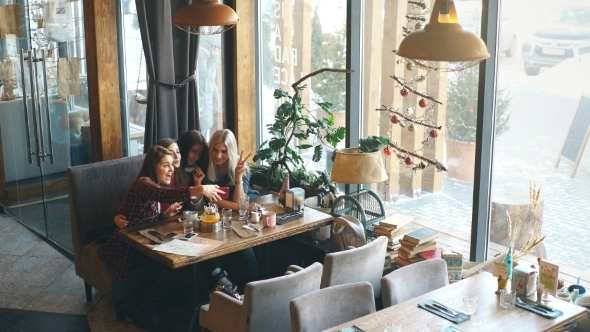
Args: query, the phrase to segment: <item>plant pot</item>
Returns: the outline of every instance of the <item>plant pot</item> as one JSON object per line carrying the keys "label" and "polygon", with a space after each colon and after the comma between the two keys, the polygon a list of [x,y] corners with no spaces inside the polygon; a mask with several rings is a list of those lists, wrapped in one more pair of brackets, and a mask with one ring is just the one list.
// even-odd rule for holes
{"label": "plant pot", "polygon": [[473,182],[474,178],[475,154],[475,143],[465,142],[455,140],[446,138],[445,143],[446,143],[447,163],[447,177],[454,178],[462,181]]}

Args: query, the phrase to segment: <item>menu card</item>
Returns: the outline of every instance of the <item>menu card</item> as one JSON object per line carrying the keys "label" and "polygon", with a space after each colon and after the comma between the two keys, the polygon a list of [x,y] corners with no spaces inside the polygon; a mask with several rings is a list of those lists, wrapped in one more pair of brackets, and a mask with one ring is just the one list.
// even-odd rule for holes
{"label": "menu card", "polygon": [[199,256],[223,244],[224,242],[215,240],[198,237],[196,237],[189,241],[185,241],[177,239],[158,245],[153,250],[165,252],[174,254],[190,256]]}

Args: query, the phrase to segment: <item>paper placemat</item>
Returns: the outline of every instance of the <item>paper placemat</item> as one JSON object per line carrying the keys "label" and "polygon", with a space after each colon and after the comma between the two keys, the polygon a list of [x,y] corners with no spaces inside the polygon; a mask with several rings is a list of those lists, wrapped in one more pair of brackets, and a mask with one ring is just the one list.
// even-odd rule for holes
{"label": "paper placemat", "polygon": [[232,221],[232,226],[233,230],[236,234],[242,238],[247,238],[256,237],[259,233],[242,227],[245,225],[242,221]]}
{"label": "paper placemat", "polygon": [[555,318],[560,316],[564,314],[561,310],[553,309],[555,311],[550,311],[539,308],[532,306],[535,305],[528,304],[529,301],[532,302],[534,301],[527,300],[527,303],[520,303],[516,301],[515,305],[525,310],[529,311],[547,318]]}
{"label": "paper placemat", "polygon": [[449,308],[458,313],[457,316],[453,316],[449,315],[437,310],[429,308],[428,306],[434,304],[432,303],[442,304],[437,302],[433,300],[427,300],[422,302],[421,302],[417,305],[421,308],[439,316],[448,320],[456,324],[459,324],[471,318],[470,317],[470,316],[462,313],[457,310],[451,308]]}

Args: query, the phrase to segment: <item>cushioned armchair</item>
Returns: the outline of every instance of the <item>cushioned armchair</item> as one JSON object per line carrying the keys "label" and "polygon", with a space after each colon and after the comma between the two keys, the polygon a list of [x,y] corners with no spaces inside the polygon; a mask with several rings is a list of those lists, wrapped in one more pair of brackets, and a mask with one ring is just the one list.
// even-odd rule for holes
{"label": "cushioned armchair", "polygon": [[221,292],[213,292],[210,303],[201,307],[199,317],[200,326],[213,332],[222,331],[288,331],[290,327],[289,302],[300,296],[319,289],[322,270],[322,265],[317,262],[302,270],[275,278],[247,283],[242,302]]}
{"label": "cushioned armchair", "polygon": [[386,253],[387,241],[387,237],[378,237],[377,239],[363,246],[343,251],[327,254],[325,257],[321,284],[321,288],[355,282],[366,281],[370,283],[373,287],[374,297],[377,298],[381,295],[381,286],[380,281],[383,275],[383,271]]}
{"label": "cushioned armchair", "polygon": [[111,267],[100,261],[97,256],[98,245],[93,242],[96,236],[108,236],[115,226],[113,219],[117,212],[127,190],[137,175],[145,157],[142,155],[77,166],[68,168],[68,190],[69,198],[73,249],[76,274],[84,280],[87,300],[92,301],[92,286],[104,295],[111,296],[115,280]]}
{"label": "cushioned armchair", "polygon": [[384,308],[397,304],[429,292],[445,286],[449,284],[447,272],[447,266],[445,261],[441,259],[433,259],[414,263],[398,269],[388,274],[381,279],[381,286],[383,305]]}
{"label": "cushioned armchair", "polygon": [[372,284],[366,282],[358,282],[330,287],[318,290],[299,297],[290,302],[291,326],[293,332],[311,332],[320,331],[375,312],[375,307]]}

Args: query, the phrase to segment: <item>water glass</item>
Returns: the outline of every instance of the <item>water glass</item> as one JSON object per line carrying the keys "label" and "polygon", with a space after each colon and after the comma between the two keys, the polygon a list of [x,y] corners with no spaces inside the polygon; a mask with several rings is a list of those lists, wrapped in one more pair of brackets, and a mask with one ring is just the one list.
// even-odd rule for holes
{"label": "water glass", "polygon": [[501,289],[500,294],[500,306],[505,309],[511,309],[515,306],[516,298],[516,291],[511,289]]}
{"label": "water glass", "polygon": [[222,211],[222,219],[223,229],[224,231],[228,231],[232,230],[232,209],[227,208],[223,208]]}
{"label": "water glass", "polygon": [[438,319],[433,319],[427,322],[427,326],[428,332],[439,332],[441,331],[443,327],[443,323]]}
{"label": "water glass", "polygon": [[478,298],[477,295],[467,295],[462,298],[463,303],[463,307],[462,312],[465,314],[470,316],[475,314],[477,311],[478,302]]}
{"label": "water glass", "polygon": [[401,327],[402,327],[401,323],[397,323],[393,322],[391,323],[386,323],[385,325],[384,332],[401,332]]}
{"label": "water glass", "polygon": [[183,216],[184,216],[183,221],[183,225],[184,233],[185,235],[189,235],[193,234],[194,230],[194,225],[195,223],[193,217],[194,211],[184,211]]}
{"label": "water glass", "polygon": [[246,196],[241,196],[239,202],[239,220],[246,221],[247,219],[248,210],[249,204],[249,198]]}

